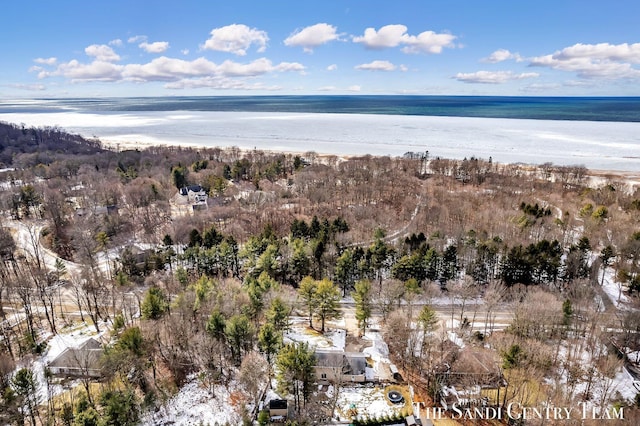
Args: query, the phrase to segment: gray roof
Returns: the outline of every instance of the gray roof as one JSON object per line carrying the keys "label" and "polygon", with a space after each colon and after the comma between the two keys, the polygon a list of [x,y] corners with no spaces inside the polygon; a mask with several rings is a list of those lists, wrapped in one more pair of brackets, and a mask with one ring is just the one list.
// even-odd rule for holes
{"label": "gray roof", "polygon": [[322,367],[329,367],[338,368],[342,365],[342,375],[357,375],[364,374],[367,365],[366,360],[366,356],[362,353],[356,352],[326,351],[316,350],[315,354],[316,358],[316,365]]}
{"label": "gray roof", "polygon": [[92,337],[75,348],[67,348],[48,364],[49,367],[80,370],[83,371],[96,370],[100,370],[100,360],[103,354],[102,345]]}

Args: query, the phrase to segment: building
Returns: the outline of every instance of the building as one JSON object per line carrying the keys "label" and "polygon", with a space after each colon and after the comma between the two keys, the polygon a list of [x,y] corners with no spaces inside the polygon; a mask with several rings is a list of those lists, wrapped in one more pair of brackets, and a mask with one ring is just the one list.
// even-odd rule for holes
{"label": "building", "polygon": [[316,364],[314,367],[316,377],[319,383],[354,382],[361,383],[366,381],[366,370],[367,364],[365,354],[356,352],[328,351],[316,350],[315,354],[316,358]]}
{"label": "building", "polygon": [[287,419],[288,415],[288,404],[287,400],[281,399],[273,399],[269,401],[269,416],[271,422],[283,422]]}
{"label": "building", "polygon": [[104,352],[101,344],[96,340],[91,338],[74,348],[68,347],[54,359],[48,363],[48,368],[51,374],[55,376],[72,377],[87,377],[98,378],[102,376],[101,364],[100,362]]}
{"label": "building", "polygon": [[180,189],[180,194],[182,197],[186,197],[189,202],[193,205],[206,205],[208,196],[205,190],[199,185],[189,185],[191,186],[184,187]]}

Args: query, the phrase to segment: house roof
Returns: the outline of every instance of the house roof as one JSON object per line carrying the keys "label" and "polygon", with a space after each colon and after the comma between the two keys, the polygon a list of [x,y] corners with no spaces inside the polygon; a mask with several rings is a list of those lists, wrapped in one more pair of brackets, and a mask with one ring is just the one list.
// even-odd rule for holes
{"label": "house roof", "polygon": [[364,374],[366,366],[366,358],[365,354],[357,352],[327,351],[316,350],[316,365],[320,367],[325,367],[342,368],[342,374],[347,375],[351,375]]}
{"label": "house roof", "polygon": [[279,399],[273,399],[269,401],[269,408],[272,409],[287,409],[287,404],[288,404],[287,400]]}
{"label": "house roof", "polygon": [[203,189],[201,185],[188,185],[190,186],[182,187],[180,191],[182,195],[187,195],[188,192],[199,192],[203,191]]}
{"label": "house roof", "polygon": [[100,370],[100,360],[103,354],[103,351],[100,343],[91,337],[76,348],[67,348],[48,364],[50,367],[74,369],[87,370]]}

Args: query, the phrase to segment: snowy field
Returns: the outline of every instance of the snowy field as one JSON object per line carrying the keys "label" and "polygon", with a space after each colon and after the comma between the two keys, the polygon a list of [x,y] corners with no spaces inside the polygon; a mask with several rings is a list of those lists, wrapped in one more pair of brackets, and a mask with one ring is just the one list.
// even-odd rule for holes
{"label": "snowy field", "polygon": [[474,156],[503,163],[518,162],[536,164],[548,162],[561,165],[582,165],[594,169],[640,172],[640,123],[543,120],[354,114],[225,112],[171,111],[91,114],[70,111],[57,113],[0,113],[0,121],[25,124],[29,126],[59,126],[71,132],[124,145],[157,144],[215,146],[297,152],[313,150],[318,153],[342,155],[401,155],[408,151],[428,151],[434,156],[459,159]]}
{"label": "snowy field", "polygon": [[393,404],[386,399],[384,387],[372,386],[363,385],[361,386],[343,387],[340,391],[336,406],[336,411],[341,420],[349,419],[350,410],[356,409],[358,417],[375,418],[381,418],[385,416],[392,416],[400,412],[404,405],[403,403]]}
{"label": "snowy field", "polygon": [[[284,343],[308,343],[310,347],[325,350],[330,350],[341,351],[345,349],[346,335],[346,331],[340,328],[336,328],[336,325],[341,324],[333,321],[329,322],[325,325],[325,333],[321,334],[319,331],[313,330],[308,327],[308,318],[300,317],[291,317],[291,326],[288,331],[284,333]],[[314,327],[320,326],[314,323]]]}
{"label": "snowy field", "polygon": [[242,415],[238,402],[238,398],[241,394],[236,381],[230,382],[229,389],[220,385],[216,385],[213,394],[207,390],[196,377],[192,376],[187,384],[183,386],[177,394],[160,407],[158,411],[146,414],[140,423],[144,426],[179,425],[208,426],[236,425],[241,424]]}

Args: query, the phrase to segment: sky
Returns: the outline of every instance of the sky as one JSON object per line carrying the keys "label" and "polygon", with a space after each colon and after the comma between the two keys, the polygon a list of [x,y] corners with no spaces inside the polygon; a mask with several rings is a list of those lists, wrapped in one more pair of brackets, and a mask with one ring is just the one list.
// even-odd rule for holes
{"label": "sky", "polygon": [[400,95],[613,96],[640,96],[640,3],[636,0],[357,0],[257,0],[253,1],[185,0],[94,0],[7,0],[2,3],[0,34],[0,99],[26,98],[227,95]]}

